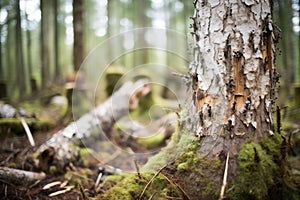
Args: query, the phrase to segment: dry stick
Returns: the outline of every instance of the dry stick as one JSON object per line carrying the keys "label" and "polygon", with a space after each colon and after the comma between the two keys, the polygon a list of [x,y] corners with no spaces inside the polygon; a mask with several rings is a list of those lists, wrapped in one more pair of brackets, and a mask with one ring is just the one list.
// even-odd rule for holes
{"label": "dry stick", "polygon": [[166,175],[162,174],[167,181],[171,184],[175,186],[179,191],[180,189],[181,194],[182,192],[183,199],[191,200],[189,199],[191,199],[181,187],[177,184],[168,178]]}
{"label": "dry stick", "polygon": [[51,197],[66,193],[67,192],[71,191],[74,187],[75,186],[70,186],[66,187],[66,189],[57,191],[50,194],[47,196]]}
{"label": "dry stick", "polygon": [[138,164],[137,165],[137,161],[135,158],[134,161],[137,173],[139,178],[141,179],[141,176]]}
{"label": "dry stick", "polygon": [[97,177],[97,179],[95,183],[95,187],[94,187],[96,190],[101,180],[103,174],[101,173],[99,173]]}
{"label": "dry stick", "polygon": [[56,182],[52,182],[45,185],[42,189],[44,190],[51,189],[49,188],[53,187],[57,185],[60,185],[61,183],[61,181],[54,181]]}
{"label": "dry stick", "polygon": [[224,198],[225,188],[227,184],[228,167],[229,155],[229,151],[227,154],[225,169],[224,173],[223,182],[221,189],[220,196],[219,200],[222,200]]}
{"label": "dry stick", "polygon": [[21,122],[24,128],[28,138],[29,142],[30,142],[31,146],[35,146],[35,143],[33,137],[29,128],[25,120],[23,119],[25,118],[21,118]]}
{"label": "dry stick", "polygon": [[145,192],[150,185],[153,181],[159,174],[167,165],[168,164],[165,165],[159,169],[156,173],[150,180],[146,185],[141,194],[139,198],[139,200],[142,200],[142,198]]}
{"label": "dry stick", "polygon": [[155,191],[149,198],[148,200],[152,200],[153,196],[154,197],[156,193]]}

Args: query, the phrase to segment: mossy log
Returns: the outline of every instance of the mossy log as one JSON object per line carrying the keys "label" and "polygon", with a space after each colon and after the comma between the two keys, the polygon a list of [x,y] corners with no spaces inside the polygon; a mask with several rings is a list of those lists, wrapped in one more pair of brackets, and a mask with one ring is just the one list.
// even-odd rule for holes
{"label": "mossy log", "polygon": [[75,142],[76,140],[91,136],[91,131],[97,128],[102,133],[108,133],[116,121],[127,114],[130,111],[137,108],[140,97],[141,98],[150,92],[150,87],[147,79],[141,79],[134,83],[130,82],[126,83],[108,99],[102,104],[95,108],[95,109],[84,115],[76,121],[69,124],[68,126],[54,134],[47,142],[40,146],[38,150],[39,167],[44,171],[48,171],[51,166],[55,165],[58,171],[64,171],[66,167],[79,161],[79,149]]}

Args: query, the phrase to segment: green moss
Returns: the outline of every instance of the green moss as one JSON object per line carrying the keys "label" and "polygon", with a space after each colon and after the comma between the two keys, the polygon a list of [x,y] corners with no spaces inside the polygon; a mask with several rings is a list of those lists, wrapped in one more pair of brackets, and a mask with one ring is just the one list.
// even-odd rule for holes
{"label": "green moss", "polygon": [[166,136],[164,133],[160,133],[148,138],[138,138],[137,142],[142,146],[148,149],[148,150],[152,150],[160,147],[165,144]]}
{"label": "green moss", "polygon": [[185,152],[190,151],[187,149],[193,149],[197,147],[198,143],[198,139],[186,133],[183,133],[179,134],[177,130],[172,136],[170,143],[164,148],[160,151],[160,153],[152,157],[150,157],[147,163],[142,169],[142,170],[146,171],[150,171],[157,170],[168,163],[174,162],[177,159]]}
{"label": "green moss", "polygon": [[173,165],[177,168],[176,177],[180,180],[180,184],[185,191],[189,193],[189,189],[192,189],[191,195],[193,196],[197,195],[201,199],[206,199],[208,198],[213,199],[217,199],[219,190],[215,187],[215,183],[216,179],[215,178],[220,172],[220,162],[218,158],[213,159],[206,157],[201,157],[197,154],[198,142],[197,143],[193,143],[188,147],[188,151],[183,153],[175,162]]}
{"label": "green moss", "polygon": [[187,162],[182,163],[178,164],[177,168],[178,172],[180,172],[187,171],[189,168],[189,166]]}
{"label": "green moss", "polygon": [[[3,119],[0,119],[0,132],[3,133],[7,133],[20,134],[24,134],[25,132],[24,128],[21,122],[21,119],[17,118],[7,118]],[[49,127],[53,127],[53,123],[48,121],[32,119],[26,119],[26,121],[31,131],[32,132],[36,131],[47,130],[51,128]],[[6,137],[5,134],[0,134],[4,137]]]}
{"label": "green moss", "polygon": [[249,198],[264,199],[268,196],[268,188],[274,184],[273,174],[276,169],[276,165],[273,161],[273,157],[269,154],[263,149],[262,149],[261,145],[253,142],[248,143],[244,144],[240,152],[239,157],[239,182],[243,184],[238,184],[236,189],[237,193],[241,195],[241,197],[248,196]]}
{"label": "green moss", "polygon": [[[119,67],[111,67],[107,70],[106,75],[106,90],[107,96],[110,96],[117,88],[115,88],[117,83],[121,79],[125,72],[123,68]],[[118,86],[123,85],[119,83]]]}
{"label": "green moss", "polygon": [[[139,199],[140,196],[146,185],[151,179],[154,175],[154,173],[142,173],[141,178],[134,174],[129,174],[120,176],[120,175],[108,177],[104,182],[104,188],[105,188],[108,189],[105,193],[96,197],[96,199],[102,199],[117,200],[122,199],[124,200]],[[176,198],[180,197],[174,186],[169,183],[168,180],[161,175],[158,175],[149,186],[146,190],[144,194],[144,199],[149,199],[151,195],[155,194],[155,199],[161,199]],[[107,188],[107,184],[114,186],[112,188]]]}
{"label": "green moss", "polygon": [[235,180],[235,184],[232,190],[226,195],[230,199],[299,199],[299,192],[296,188],[291,179],[290,170],[283,151],[284,144],[281,135],[276,134],[272,137],[261,138],[259,144],[252,141],[246,142],[241,148],[238,159],[239,161],[239,171]]}
{"label": "green moss", "polygon": [[94,184],[94,174],[90,169],[86,168],[77,168],[77,170],[75,171],[67,171],[64,176],[64,177],[66,180],[70,180],[70,183],[74,185],[90,185]]}
{"label": "green moss", "polygon": [[15,162],[10,162],[8,165],[9,168],[16,168],[17,166]]}
{"label": "green moss", "polygon": [[58,171],[57,170],[56,166],[52,166],[54,165],[50,166],[50,171],[49,169],[50,173],[50,174],[54,174]]}

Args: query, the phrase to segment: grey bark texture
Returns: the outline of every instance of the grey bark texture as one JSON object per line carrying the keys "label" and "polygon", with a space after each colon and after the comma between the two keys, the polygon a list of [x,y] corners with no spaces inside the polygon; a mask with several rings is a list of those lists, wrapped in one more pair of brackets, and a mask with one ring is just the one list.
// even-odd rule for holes
{"label": "grey bark texture", "polygon": [[[274,40],[272,16],[272,3],[268,0],[259,1],[249,0],[234,1],[230,0],[196,0],[194,4],[195,8],[193,19],[192,32],[194,39],[194,59],[189,65],[190,84],[188,114],[184,118],[181,128],[200,138],[200,144],[197,150],[198,157],[213,160],[217,158],[221,161],[221,167],[225,165],[226,154],[229,153],[229,161],[228,172],[229,180],[237,171],[239,150],[248,138],[259,142],[259,137],[273,135],[272,118],[272,107],[277,76],[274,66]],[[224,166],[219,173],[212,174],[207,183],[214,182],[214,189],[221,188]],[[200,196],[201,192],[196,189],[196,184],[181,185],[192,197],[204,199],[208,196]],[[203,169],[208,174],[213,173],[209,169]]]}

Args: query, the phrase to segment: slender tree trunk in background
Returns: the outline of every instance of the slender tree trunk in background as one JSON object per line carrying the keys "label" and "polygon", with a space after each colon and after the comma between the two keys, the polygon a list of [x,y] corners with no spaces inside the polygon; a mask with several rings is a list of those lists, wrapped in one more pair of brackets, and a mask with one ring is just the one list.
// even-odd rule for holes
{"label": "slender tree trunk in background", "polygon": [[23,55],[23,51],[21,25],[21,21],[20,4],[20,0],[17,0],[16,3],[16,60],[17,78],[17,82],[19,93],[19,99],[22,95],[26,94],[27,87],[26,86],[26,75],[24,59]]}
{"label": "slender tree trunk in background", "polygon": [[[9,34],[7,34],[5,47],[7,50],[6,54],[7,52],[6,60],[7,68],[11,68],[13,72],[17,71],[16,70],[15,63],[15,58],[13,58],[13,53],[11,53],[15,50],[10,46],[14,45],[14,39],[15,29],[12,24],[13,23],[8,22],[7,25],[7,30]],[[13,84],[16,79],[16,73],[13,73],[14,74],[9,76],[11,77],[7,80],[7,91],[8,91],[7,95],[8,97],[12,96],[12,93],[9,91],[12,91],[16,89],[15,85]],[[10,11],[8,11],[8,15],[6,16],[10,17],[12,16],[12,12]]]}
{"label": "slender tree trunk in background", "polygon": [[49,9],[51,1],[45,0],[41,0],[40,3],[40,7],[42,16],[41,21],[41,57],[42,62],[41,71],[41,85],[44,90],[50,83],[50,32],[49,34],[50,28],[50,9]]}
{"label": "slender tree trunk in background", "polygon": [[292,0],[288,0],[286,3],[286,8],[287,12],[286,13],[288,16],[288,31],[289,35],[288,37],[289,55],[289,63],[288,68],[290,68],[291,73],[289,74],[288,79],[292,85],[293,84],[295,83],[295,74],[296,70],[295,65],[295,47],[294,42],[295,42],[294,36],[295,34],[293,30],[293,23],[292,19],[293,17]]}
{"label": "slender tree trunk in background", "polygon": [[[299,56],[298,54],[298,62],[297,71],[297,75],[298,79],[297,77],[297,82],[300,83],[300,49],[298,52]],[[300,19],[300,0],[298,2],[298,16]],[[300,31],[298,34],[298,47],[300,47]],[[299,24],[298,24],[300,28],[300,21],[299,19]]]}
{"label": "slender tree trunk in background", "polygon": [[[118,28],[115,27],[120,25],[116,22],[115,21],[117,17],[117,16],[113,14],[118,12],[113,12],[116,10],[113,10],[118,8],[116,7],[114,7],[114,3],[116,3],[116,1],[108,1],[107,8],[108,24],[107,28],[107,32],[108,38],[112,37],[112,36],[117,34],[116,31]],[[113,39],[111,39],[109,40],[112,47],[115,47],[113,48],[109,48],[108,50],[108,54],[109,62],[113,62],[114,61],[113,58],[115,58],[117,53],[117,51],[116,53],[119,44]]]}
{"label": "slender tree trunk in background", "polygon": [[59,0],[54,0],[54,35],[54,45],[55,63],[55,80],[59,82],[63,81],[62,80],[61,67],[59,61],[59,52],[60,54],[59,45],[59,29],[58,18]]}
{"label": "slender tree trunk in background", "polygon": [[282,53],[282,67],[281,72],[285,78],[284,84],[283,87],[285,88],[284,91],[290,92],[291,87],[290,86],[294,83],[295,79],[295,57],[294,40],[294,36],[292,18],[293,14],[292,7],[292,0],[284,1],[277,0],[278,6],[278,10],[279,18],[278,18],[280,29],[281,27],[282,33],[281,31],[282,38],[280,41]]}
{"label": "slender tree trunk in background", "polygon": [[29,21],[27,13],[25,11],[26,24],[27,30],[26,30],[27,48],[27,57],[28,73],[29,77],[28,75],[30,82],[29,80],[30,90],[31,94],[35,94],[36,93],[38,89],[37,88],[37,82],[35,78],[33,76],[32,64],[31,53],[32,47],[31,38],[30,21]]}
{"label": "slender tree trunk in background", "polygon": [[[0,38],[0,99],[5,98],[7,95],[6,87],[6,83],[4,73],[3,63],[2,60],[3,60],[2,57],[2,38]],[[2,24],[0,27],[0,35],[2,35]],[[1,3],[0,5],[0,11],[1,9]]]}
{"label": "slender tree trunk in background", "polygon": [[[148,26],[146,13],[147,11],[147,1],[141,1],[140,14],[140,28],[143,28]],[[141,62],[140,64],[146,64],[148,61],[148,54],[149,54],[145,48],[144,48],[140,50]],[[140,39],[141,45],[142,47],[146,46],[145,36],[146,32],[142,31],[141,32]]]}
{"label": "slender tree trunk in background", "polygon": [[73,19],[74,37],[74,41],[73,56],[74,70],[75,72],[79,70],[80,66],[83,61],[84,57],[84,53],[83,36],[83,1],[81,0],[73,0]]}
{"label": "slender tree trunk in background", "polygon": [[[193,28],[194,42],[194,59],[190,65],[190,99],[187,116],[183,116],[183,120],[181,124],[182,132],[190,133],[201,140],[196,150],[198,162],[196,169],[188,171],[180,171],[182,166],[177,165],[179,176],[175,182],[193,199],[217,199],[222,185],[226,156],[229,155],[228,180],[233,182],[238,169],[238,157],[242,146],[246,140],[257,142],[263,137],[268,137],[273,134],[271,111],[274,94],[275,81],[274,56],[272,13],[272,3],[268,1],[245,1],[214,0],[202,1],[198,0],[194,2],[195,7]],[[186,159],[186,163],[191,162]]]}
{"label": "slender tree trunk in background", "polygon": [[[138,17],[137,21],[138,27],[136,28],[143,28],[148,26],[146,13],[147,7],[147,1],[140,1],[134,5],[136,5],[135,11],[137,12],[136,14]],[[134,66],[138,66],[142,64],[146,64],[148,62],[148,58],[147,56],[148,54],[147,49],[143,48],[139,49],[137,49],[134,53]],[[138,47],[142,47],[146,45],[145,36],[146,32],[142,31],[140,31],[140,35],[136,35],[135,44]]]}

